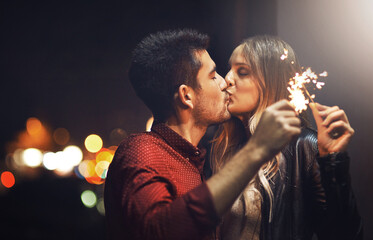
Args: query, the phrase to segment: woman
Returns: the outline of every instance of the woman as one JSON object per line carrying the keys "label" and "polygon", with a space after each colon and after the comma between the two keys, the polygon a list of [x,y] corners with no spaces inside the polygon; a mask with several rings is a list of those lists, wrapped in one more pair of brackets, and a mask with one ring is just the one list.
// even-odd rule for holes
{"label": "woman", "polygon": [[[311,239],[314,233],[321,239],[351,239],[362,238],[361,221],[356,208],[356,204],[351,189],[348,170],[349,157],[345,151],[354,131],[350,126],[344,111],[336,107],[329,107],[318,104],[311,107],[318,127],[318,134],[309,128],[305,113],[300,114],[303,129],[301,135],[290,144],[279,154],[273,159],[262,167],[234,204],[230,212],[224,218],[221,228],[221,239]],[[255,129],[264,110],[272,104],[282,99],[287,99],[289,94],[287,88],[289,79],[301,71],[293,49],[287,43],[276,37],[264,36],[257,36],[246,40],[234,50],[230,59],[231,69],[226,76],[226,80],[229,86],[226,91],[231,95],[228,109],[234,118],[220,126],[212,148],[212,161],[213,171],[217,172],[248,140]],[[287,52],[287,58],[281,58],[286,48]]]}

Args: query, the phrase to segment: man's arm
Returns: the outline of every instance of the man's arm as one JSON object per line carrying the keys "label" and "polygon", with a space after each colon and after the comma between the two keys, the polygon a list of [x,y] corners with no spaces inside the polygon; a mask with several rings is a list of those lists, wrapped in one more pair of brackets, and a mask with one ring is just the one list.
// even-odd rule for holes
{"label": "man's arm", "polygon": [[288,101],[282,100],[267,108],[263,113],[255,132],[246,145],[217,173],[210,178],[206,183],[211,193],[215,208],[218,216],[222,216],[228,210],[239,195],[247,185],[250,180],[255,176],[262,165],[274,157],[284,147],[290,142],[292,138],[300,134],[300,121],[293,108]]}

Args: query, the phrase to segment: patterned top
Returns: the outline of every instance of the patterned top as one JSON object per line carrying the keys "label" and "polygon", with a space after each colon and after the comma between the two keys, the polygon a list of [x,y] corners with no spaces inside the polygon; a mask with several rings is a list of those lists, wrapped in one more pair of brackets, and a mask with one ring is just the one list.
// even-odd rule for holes
{"label": "patterned top", "polygon": [[195,147],[190,143],[164,124],[155,124],[151,132],[136,134],[130,136],[121,143],[110,166],[105,185],[105,205],[107,225],[107,231],[109,239],[214,239],[214,230],[219,220],[213,205],[212,196],[203,180],[203,168],[206,150]]}
{"label": "patterned top", "polygon": [[224,215],[223,222],[221,229],[221,240],[259,240],[260,236],[261,214],[261,200],[262,202],[261,194],[258,189],[259,188],[259,184],[255,177],[248,185],[243,192],[238,198],[233,205],[230,211]]}

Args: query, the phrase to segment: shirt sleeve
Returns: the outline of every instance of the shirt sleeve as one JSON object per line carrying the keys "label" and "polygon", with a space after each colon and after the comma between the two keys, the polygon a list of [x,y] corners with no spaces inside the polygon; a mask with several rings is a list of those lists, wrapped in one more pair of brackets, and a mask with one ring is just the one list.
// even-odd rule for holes
{"label": "shirt sleeve", "polygon": [[148,169],[127,168],[127,177],[122,180],[123,184],[122,193],[123,198],[122,205],[123,210],[130,225],[134,226],[134,232],[143,239],[200,239],[212,231],[217,223],[217,218],[215,210],[213,206],[211,195],[205,183],[203,183],[181,197],[175,198],[176,191],[170,180],[159,175]]}

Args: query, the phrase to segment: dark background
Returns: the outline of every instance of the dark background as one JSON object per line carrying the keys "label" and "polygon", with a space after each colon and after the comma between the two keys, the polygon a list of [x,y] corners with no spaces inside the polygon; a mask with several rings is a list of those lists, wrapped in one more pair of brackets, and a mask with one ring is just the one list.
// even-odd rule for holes
{"label": "dark background", "polygon": [[[36,117],[53,129],[64,127],[70,131],[72,144],[83,146],[84,138],[91,133],[98,133],[107,143],[111,131],[116,128],[123,128],[128,134],[145,130],[145,124],[151,114],[135,95],[126,76],[129,65],[132,49],[145,35],[161,30],[180,28],[193,28],[209,34],[211,38],[210,54],[218,66],[218,72],[224,77],[228,68],[227,61],[233,49],[243,38],[258,34],[279,35],[294,47],[302,63],[320,72],[326,69],[329,73],[324,89],[317,95],[317,100],[328,105],[338,105],[345,109],[356,134],[350,146],[352,183],[355,191],[361,214],[365,222],[365,239],[373,239],[373,214],[371,176],[372,163],[370,159],[372,143],[369,137],[372,133],[371,124],[373,120],[371,70],[373,66],[369,57],[373,55],[372,18],[373,6],[366,0],[360,0],[350,3],[334,0],[327,3],[316,1],[269,0],[265,1],[224,0],[142,1],[93,1],[0,1],[0,13],[1,121],[0,143],[1,149],[0,172],[6,170],[7,143],[15,139],[17,133],[25,128],[25,121],[30,117]],[[90,189],[102,196],[102,185],[96,186],[74,177],[61,178],[41,169],[31,179],[16,175],[16,185],[10,189],[0,191],[0,239],[103,239],[105,235],[104,217],[94,209],[84,208],[79,196],[83,190]]]}

